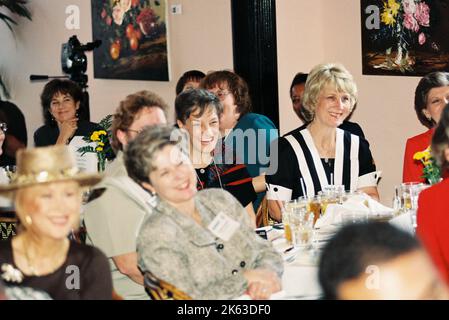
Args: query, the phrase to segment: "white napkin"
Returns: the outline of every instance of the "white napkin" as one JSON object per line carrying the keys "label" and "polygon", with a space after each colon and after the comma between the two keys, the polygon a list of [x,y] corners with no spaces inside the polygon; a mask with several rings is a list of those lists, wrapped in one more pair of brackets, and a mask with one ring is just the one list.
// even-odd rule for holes
{"label": "white napkin", "polygon": [[412,225],[411,211],[407,211],[407,212],[401,214],[395,217],[389,221],[391,224],[413,235],[414,235],[414,229]]}
{"label": "white napkin", "polygon": [[391,214],[393,211],[393,209],[385,206],[365,194],[355,195],[351,197],[342,204],[329,204],[324,215],[319,218],[315,224],[315,228],[322,228],[333,224],[336,225],[341,224],[343,220],[342,218],[344,214],[351,213],[355,215],[359,214],[364,215],[378,215]]}

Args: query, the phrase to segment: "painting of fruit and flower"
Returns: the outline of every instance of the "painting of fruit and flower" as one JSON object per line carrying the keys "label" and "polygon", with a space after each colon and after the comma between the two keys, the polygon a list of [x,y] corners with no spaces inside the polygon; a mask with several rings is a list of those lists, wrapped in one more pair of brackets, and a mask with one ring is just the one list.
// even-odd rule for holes
{"label": "painting of fruit and flower", "polygon": [[166,22],[166,0],[91,0],[92,8],[93,39],[102,39],[102,45],[94,51],[94,78],[145,80],[169,81],[168,66]]}
{"label": "painting of fruit and flower", "polygon": [[449,32],[449,0],[361,0],[362,34],[362,48],[363,74],[378,75],[391,75],[422,76],[433,71],[449,71],[449,43],[447,36]]}

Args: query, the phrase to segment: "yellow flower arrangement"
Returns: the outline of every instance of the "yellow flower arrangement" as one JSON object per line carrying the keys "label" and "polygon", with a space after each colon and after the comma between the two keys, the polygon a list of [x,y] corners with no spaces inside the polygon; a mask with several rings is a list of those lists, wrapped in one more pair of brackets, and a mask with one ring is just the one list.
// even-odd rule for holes
{"label": "yellow flower arrangement", "polygon": [[[109,143],[109,136],[108,131],[104,130],[99,130],[93,132],[90,136],[86,136],[82,139],[86,142],[89,143],[95,142],[95,147],[90,145],[79,148],[78,151],[83,155],[88,152],[96,153],[98,161],[98,171],[101,172],[105,170],[106,160],[110,154],[113,154],[112,149]],[[108,130],[111,125],[112,119],[112,115],[108,115],[108,116],[101,120],[99,124],[100,126],[105,128]]]}
{"label": "yellow flower arrangement", "polygon": [[413,159],[416,161],[420,161],[424,166],[423,172],[423,176],[422,177],[426,179],[430,184],[434,184],[440,181],[441,179],[441,174],[440,169],[437,164],[436,164],[431,152],[431,148],[430,146],[425,149],[425,150],[417,152],[414,154]]}
{"label": "yellow flower arrangement", "polygon": [[388,26],[392,26],[394,25],[396,21],[396,17],[398,14],[401,5],[394,0],[388,0],[388,4],[384,2],[384,7],[383,11],[381,15],[381,20],[384,24]]}

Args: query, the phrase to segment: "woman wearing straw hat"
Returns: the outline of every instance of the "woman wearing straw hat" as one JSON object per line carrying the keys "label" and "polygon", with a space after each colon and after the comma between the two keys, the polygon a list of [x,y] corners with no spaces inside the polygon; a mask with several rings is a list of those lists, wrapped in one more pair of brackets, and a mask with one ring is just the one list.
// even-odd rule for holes
{"label": "woman wearing straw hat", "polygon": [[96,248],[72,242],[67,237],[70,231],[78,224],[81,202],[81,190],[98,182],[101,178],[97,175],[79,173],[73,155],[68,146],[58,145],[56,146],[20,150],[17,154],[17,171],[9,185],[0,185],[0,193],[7,194],[13,198],[17,215],[21,224],[19,234],[11,240],[0,242],[0,275],[6,285],[30,288],[47,293],[51,298],[64,300],[93,299],[112,299],[112,283],[107,260],[103,253]]}
{"label": "woman wearing straw hat", "polygon": [[266,177],[268,188],[267,196],[269,203],[271,216],[277,220],[281,220],[281,213],[276,200],[285,201],[297,198],[304,195],[313,196],[326,186],[332,184],[345,186],[345,190],[358,190],[378,199],[377,184],[379,178],[367,140],[338,128],[351,112],[357,101],[357,88],[352,76],[341,64],[320,64],[313,68],[306,81],[301,112],[308,123],[306,127],[300,127],[278,140],[278,152],[272,152],[270,164],[273,170],[277,164],[277,171]]}

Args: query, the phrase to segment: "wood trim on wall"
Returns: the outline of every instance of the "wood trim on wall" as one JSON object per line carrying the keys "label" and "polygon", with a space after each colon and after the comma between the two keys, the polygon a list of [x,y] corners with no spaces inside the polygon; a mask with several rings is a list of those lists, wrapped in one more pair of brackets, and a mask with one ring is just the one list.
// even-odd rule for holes
{"label": "wood trim on wall", "polygon": [[279,129],[278,73],[277,64],[276,10],[275,9],[276,5],[275,0],[231,0],[234,70],[248,82],[250,93],[252,100],[252,108],[253,112],[263,114],[270,118]]}

